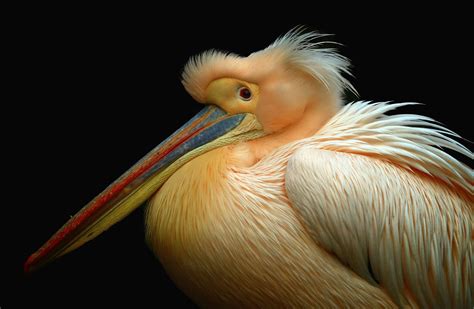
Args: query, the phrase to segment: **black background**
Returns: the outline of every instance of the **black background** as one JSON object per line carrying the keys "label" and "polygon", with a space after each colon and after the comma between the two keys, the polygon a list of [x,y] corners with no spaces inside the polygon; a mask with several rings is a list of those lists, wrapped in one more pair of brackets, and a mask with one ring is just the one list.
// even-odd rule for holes
{"label": "black background", "polygon": [[180,73],[188,57],[211,48],[235,52],[243,55],[264,48],[280,35],[297,25],[307,25],[308,29],[335,34],[333,40],[343,43],[339,50],[352,60],[354,78],[350,78],[362,99],[378,101],[414,101],[426,104],[404,110],[431,116],[472,141],[471,118],[471,77],[464,77],[472,53],[468,48],[466,23],[456,8],[434,7],[415,13],[409,7],[396,11],[390,7],[374,12],[359,13],[336,10],[314,12],[310,14],[274,15],[259,13],[241,3],[237,3],[222,14],[194,12],[183,3],[181,9],[195,14],[190,18],[180,11],[170,11],[163,8],[130,7],[25,8],[7,29],[11,35],[9,63],[13,66],[9,79],[12,112],[3,114],[4,120],[13,116],[13,124],[3,128],[8,145],[6,170],[14,169],[4,195],[14,198],[3,206],[2,224],[3,254],[2,284],[6,286],[0,293],[0,307],[96,307],[100,306],[171,307],[194,306],[173,284],[144,243],[143,208],[138,210],[92,242],[33,274],[23,275],[22,268],[23,261],[63,224],[73,214],[136,161],[202,108],[187,95],[180,83]]}

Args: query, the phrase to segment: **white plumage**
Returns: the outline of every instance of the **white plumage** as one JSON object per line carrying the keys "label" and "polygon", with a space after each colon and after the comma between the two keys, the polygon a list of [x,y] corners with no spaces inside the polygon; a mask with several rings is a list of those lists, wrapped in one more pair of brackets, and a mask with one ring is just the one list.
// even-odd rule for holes
{"label": "white plumage", "polygon": [[99,234],[151,197],[146,217],[147,241],[175,282],[198,304],[205,307],[300,307],[398,307],[472,308],[474,295],[473,170],[445,152],[446,148],[472,159],[473,153],[454,139],[460,137],[428,117],[409,114],[385,115],[391,110],[415,103],[383,103],[355,102],[344,106],[342,96],[345,90],[356,92],[344,75],[349,73],[349,61],[323,42],[313,41],[325,36],[294,29],[265,49],[245,57],[213,51],[206,52],[190,60],[183,71],[183,85],[198,102],[217,105],[207,108],[102,193],[72,219],[27,261],[25,268],[36,267],[77,247]]}
{"label": "white plumage", "polygon": [[[189,164],[172,176],[152,202],[148,216],[149,237],[151,245],[180,286],[202,304],[256,306],[352,306],[471,307],[473,302],[473,171],[440,148],[447,148],[473,159],[472,152],[455,140],[459,136],[427,117],[409,114],[385,115],[390,111],[413,103],[385,103],[355,102],[342,106],[341,92],[354,89],[342,74],[348,73],[349,61],[334,50],[322,47],[322,42],[312,42],[324,35],[301,33],[298,29],[287,34],[265,49],[245,57],[212,51],[191,59],[183,74],[183,82],[188,92],[199,102],[206,102],[211,81],[230,77],[257,85],[259,97],[256,107],[243,106],[254,113],[268,135],[262,139],[216,150]],[[290,126],[275,127],[273,117],[289,106],[296,108],[306,103],[305,113]],[[239,100],[211,102],[238,111]],[[184,256],[195,258],[201,262],[191,265],[174,262]],[[178,192],[191,192],[199,199],[191,201]],[[160,218],[170,218],[172,223],[181,222],[179,227],[171,226]],[[188,280],[180,274],[201,274]],[[213,278],[226,278],[218,284],[212,284]],[[232,267],[237,267],[236,272],[224,273]],[[213,178],[212,186],[202,179]],[[188,243],[191,236],[198,244]],[[206,223],[216,228],[209,231]],[[191,214],[199,208],[195,219]],[[212,166],[202,167],[212,160]]]}
{"label": "white plumage", "polygon": [[[386,116],[382,113],[410,103],[396,104],[357,102],[346,106],[322,128],[317,135],[296,143],[301,147],[289,159],[286,177],[286,186],[289,198],[301,215],[314,240],[369,282],[384,287],[398,305],[407,306],[468,308],[472,303],[473,268],[472,170],[436,147],[442,146],[472,157],[472,153],[445,134],[454,134],[433,122],[429,118],[413,115]],[[459,186],[462,190],[450,190],[448,186]]]}

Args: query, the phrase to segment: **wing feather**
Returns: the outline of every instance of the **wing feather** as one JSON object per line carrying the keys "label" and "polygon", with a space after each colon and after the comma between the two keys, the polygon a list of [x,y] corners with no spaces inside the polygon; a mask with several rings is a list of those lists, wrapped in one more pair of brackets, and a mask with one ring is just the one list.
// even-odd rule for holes
{"label": "wing feather", "polygon": [[[426,161],[413,169],[403,168],[399,165],[369,156],[321,149],[321,145],[309,144],[300,148],[289,158],[286,177],[286,187],[289,198],[315,241],[366,280],[385,289],[400,306],[447,307],[471,308],[473,295],[473,227],[472,196],[461,190],[457,190],[438,180],[442,172],[435,170],[437,178],[416,171],[427,165]],[[413,144],[406,148],[406,152],[431,159],[430,169],[448,164],[442,153],[424,154],[425,149],[419,149]],[[461,168],[448,177],[460,177]],[[366,113],[371,112],[368,104]],[[407,154],[407,160],[412,158]]]}

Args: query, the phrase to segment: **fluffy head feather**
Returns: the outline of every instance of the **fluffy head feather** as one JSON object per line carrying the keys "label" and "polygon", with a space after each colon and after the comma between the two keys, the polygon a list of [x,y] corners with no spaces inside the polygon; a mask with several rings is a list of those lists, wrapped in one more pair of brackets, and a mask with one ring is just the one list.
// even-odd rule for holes
{"label": "fluffy head feather", "polygon": [[304,33],[301,28],[295,28],[278,39],[264,50],[250,54],[248,57],[241,57],[235,54],[221,52],[214,50],[207,51],[190,59],[186,65],[182,77],[182,82],[188,92],[197,101],[203,103],[205,99],[205,91],[208,85],[214,80],[226,77],[235,78],[258,84],[267,76],[271,75],[275,70],[291,68],[305,72],[323,84],[332,93],[339,95],[346,89],[357,92],[343,74],[349,74],[349,60],[341,55],[333,48],[323,47],[332,42],[318,40],[328,35],[315,32]]}

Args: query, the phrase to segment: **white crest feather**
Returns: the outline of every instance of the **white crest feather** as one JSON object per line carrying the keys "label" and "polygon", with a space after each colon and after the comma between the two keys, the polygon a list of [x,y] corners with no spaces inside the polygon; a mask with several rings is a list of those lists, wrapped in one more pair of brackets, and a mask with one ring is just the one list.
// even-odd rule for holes
{"label": "white crest feather", "polygon": [[352,75],[349,70],[350,62],[347,58],[341,55],[332,47],[323,47],[326,45],[334,45],[338,43],[330,41],[323,41],[319,40],[330,35],[316,32],[303,32],[303,28],[297,27],[278,39],[266,49],[263,52],[281,51],[285,54],[287,62],[291,65],[299,68],[320,81],[330,90],[339,94],[346,89],[348,89],[357,95],[357,92],[350,82],[342,74]]}
{"label": "white crest feather", "polygon": [[198,55],[190,58],[184,69],[182,76],[182,82],[185,88],[192,97],[199,102],[204,103],[205,91],[210,82],[218,78],[224,77],[227,75],[235,74],[236,65],[238,62],[239,56],[234,54],[226,53],[215,50],[210,50]]}
{"label": "white crest feather", "polygon": [[[276,70],[288,67],[306,72],[326,86],[328,90],[339,96],[346,88],[356,93],[355,89],[343,75],[350,74],[349,69],[350,64],[348,59],[338,53],[334,48],[326,47],[329,43],[334,46],[335,42],[321,41],[320,39],[329,35],[315,32],[304,32],[300,27],[292,30],[278,39],[264,50],[250,54],[248,57],[241,57],[235,54],[221,52],[214,50],[207,51],[190,59],[184,69],[182,76],[182,82],[189,94],[199,102],[205,102],[205,91],[208,85],[214,80],[225,77],[235,78],[258,84],[264,80],[266,76],[270,76]],[[273,61],[261,61],[268,57]]]}

